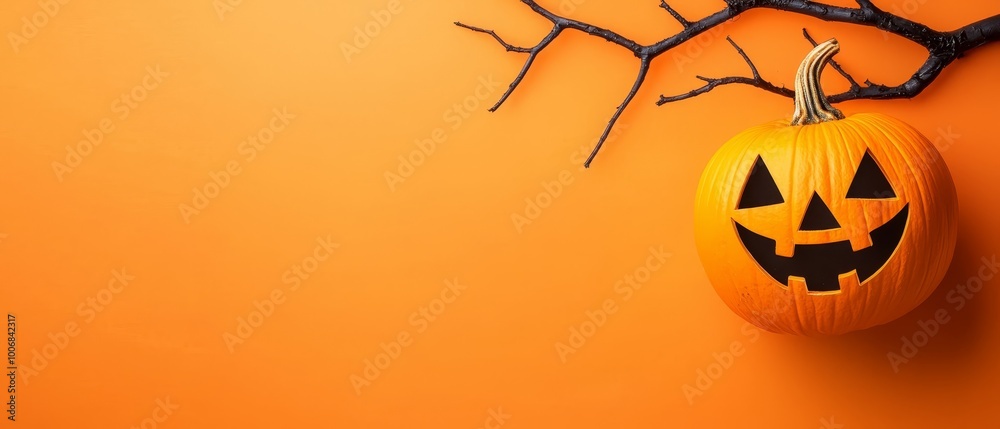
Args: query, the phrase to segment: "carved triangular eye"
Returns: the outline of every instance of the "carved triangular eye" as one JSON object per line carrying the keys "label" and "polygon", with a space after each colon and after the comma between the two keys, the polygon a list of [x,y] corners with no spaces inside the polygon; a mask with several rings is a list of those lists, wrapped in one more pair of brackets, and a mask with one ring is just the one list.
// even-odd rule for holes
{"label": "carved triangular eye", "polygon": [[896,195],[890,183],[877,163],[872,156],[867,150],[860,163],[847,193],[846,198],[857,199],[882,199],[895,198]]}
{"label": "carved triangular eye", "polygon": [[765,164],[760,156],[758,156],[749,174],[741,196],[738,205],[737,209],[744,209],[771,205],[785,203],[778,187]]}

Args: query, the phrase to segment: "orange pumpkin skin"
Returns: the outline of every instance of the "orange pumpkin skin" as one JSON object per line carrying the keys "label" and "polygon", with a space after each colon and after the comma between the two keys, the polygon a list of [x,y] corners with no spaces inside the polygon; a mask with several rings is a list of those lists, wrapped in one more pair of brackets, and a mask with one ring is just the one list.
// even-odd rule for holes
{"label": "orange pumpkin skin", "polygon": [[[786,119],[751,128],[731,139],[713,157],[701,177],[696,199],[695,234],[698,252],[710,282],[727,306],[750,323],[772,332],[811,335],[834,335],[885,324],[914,309],[936,289],[950,264],[956,243],[958,218],[956,190],[947,167],[933,144],[915,128],[886,115],[868,113],[807,125],[791,125]],[[787,286],[774,278],[748,251],[737,230],[737,225],[774,241],[774,256],[791,257],[815,244],[849,241],[852,252],[862,250],[873,244],[872,232],[892,219],[906,210],[905,228],[887,262],[862,282],[856,272],[839,273],[839,291],[809,291],[807,279],[793,275],[787,279]],[[750,208],[738,208],[749,174],[760,156],[783,199],[783,203]],[[867,151],[876,162],[893,190],[889,193],[863,198],[847,198],[854,177]],[[839,222],[839,228],[803,230],[803,219],[815,193]]]}

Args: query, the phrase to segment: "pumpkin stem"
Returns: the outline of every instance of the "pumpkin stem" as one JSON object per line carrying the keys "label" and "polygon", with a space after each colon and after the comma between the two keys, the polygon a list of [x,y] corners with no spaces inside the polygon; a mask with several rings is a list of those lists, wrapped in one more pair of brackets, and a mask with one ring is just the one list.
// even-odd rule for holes
{"label": "pumpkin stem", "polygon": [[827,99],[820,84],[820,77],[823,70],[835,54],[839,52],[840,46],[836,39],[832,39],[815,46],[806,56],[802,62],[797,72],[795,82],[794,113],[790,125],[806,125],[842,119],[845,117],[842,112],[832,106]]}

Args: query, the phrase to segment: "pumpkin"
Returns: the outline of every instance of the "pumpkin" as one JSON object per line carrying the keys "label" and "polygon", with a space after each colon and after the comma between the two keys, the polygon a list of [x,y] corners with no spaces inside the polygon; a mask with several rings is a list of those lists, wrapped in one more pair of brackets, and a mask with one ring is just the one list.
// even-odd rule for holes
{"label": "pumpkin", "polygon": [[888,323],[920,305],[940,283],[952,259],[957,237],[957,195],[950,173],[934,145],[915,128],[884,114],[864,113],[846,116],[829,104],[819,84],[822,69],[841,48],[835,39],[817,45],[804,59],[795,78],[794,117],[751,128],[732,138],[714,155],[702,175],[696,195],[695,235],[698,252],[709,281],[725,304],[748,322],[771,332],[810,335],[836,335]]}

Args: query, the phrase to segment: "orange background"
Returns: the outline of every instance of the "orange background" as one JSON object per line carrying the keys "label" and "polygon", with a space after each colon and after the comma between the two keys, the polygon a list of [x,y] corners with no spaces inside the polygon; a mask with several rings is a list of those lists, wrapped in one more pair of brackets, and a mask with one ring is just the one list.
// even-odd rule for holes
{"label": "orange background", "polygon": [[[843,103],[844,112],[878,111],[904,119],[934,139],[942,132],[954,135],[943,154],[959,189],[961,224],[956,256],[942,287],[919,308],[892,324],[839,337],[816,339],[756,333],[726,308],[706,281],[692,242],[692,200],[701,169],[721,143],[744,128],[791,114],[791,101],[750,88],[728,87],[685,102],[655,107],[657,94],[683,92],[698,85],[695,75],[747,74],[746,66],[723,38],[729,33],[753,57],[764,76],[786,86],[809,45],[798,33],[804,25],[820,40],[837,36],[844,47],[838,58],[857,78],[890,84],[904,80],[924,59],[922,48],[880,31],[760,10],[657,59],[648,81],[591,170],[580,170],[581,157],[629,88],[638,65],[631,53],[592,37],[569,31],[543,53],[518,91],[495,115],[485,112],[521,67],[524,55],[506,52],[487,36],[453,27],[455,20],[497,29],[509,42],[531,46],[548,31],[548,23],[517,1],[427,2],[403,0],[387,26],[348,62],[341,48],[389,2],[243,1],[220,17],[211,0],[144,3],[68,1],[25,45],[0,47],[0,190],[0,274],[3,309],[17,316],[19,367],[38,371],[18,377],[18,426],[28,428],[153,427],[190,427],[484,427],[492,413],[509,414],[503,428],[820,427],[977,427],[996,422],[1000,317],[997,287],[990,282],[958,311],[947,296],[1000,250],[996,117],[1000,45],[985,47],[956,62],[917,100]],[[680,28],[654,1],[563,1],[569,14],[650,44]],[[948,30],[1000,12],[993,1],[929,2],[881,0],[880,7],[913,11],[910,18]],[[951,320],[897,372],[886,357],[943,308]],[[104,120],[114,128],[61,182],[51,165]],[[438,128],[445,139],[403,183],[390,187],[385,176]],[[617,311],[575,352],[562,359],[556,349],[608,299]],[[629,299],[614,285],[644,265],[651,246],[672,254]],[[568,184],[536,218],[518,230],[511,218],[561,175]],[[203,210],[185,219],[180,209],[229,165],[238,171]],[[0,31],[21,33],[23,20],[42,10],[35,0],[9,1],[0,15]],[[354,388],[366,365],[402,333],[409,343],[369,384]],[[275,108],[296,115],[252,160],[244,139],[271,125]],[[230,349],[225,339],[276,290],[283,294],[264,321]],[[290,276],[328,235],[339,247],[292,291]],[[167,74],[126,116],[118,101],[158,65]],[[450,110],[491,77],[500,84],[459,122]],[[431,321],[421,314],[455,278],[464,289]],[[674,6],[693,19],[719,9],[722,2],[676,1]],[[689,401],[684,385],[697,386],[699,371],[715,371],[711,385]],[[116,268],[135,278],[112,294],[104,290]],[[847,88],[841,77],[829,71],[824,78],[829,93]],[[33,366],[32,357],[60,344],[54,357]],[[98,313],[87,299],[113,297]],[[157,401],[177,404],[165,419]],[[742,353],[730,361],[723,354],[737,344]],[[692,58],[679,68],[676,54]],[[716,355],[729,367],[718,373]]]}

